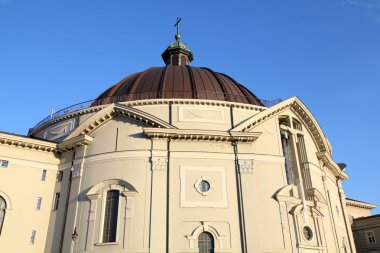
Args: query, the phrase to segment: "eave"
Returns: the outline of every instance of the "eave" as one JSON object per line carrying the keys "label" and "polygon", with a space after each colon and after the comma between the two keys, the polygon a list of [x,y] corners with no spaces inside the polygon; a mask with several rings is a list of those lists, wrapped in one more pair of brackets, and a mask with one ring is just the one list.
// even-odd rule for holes
{"label": "eave", "polygon": [[31,149],[38,151],[52,152],[56,151],[57,145],[57,144],[52,142],[34,139],[29,137],[25,137],[11,134],[4,133],[0,133],[0,144],[10,145],[12,146]]}
{"label": "eave", "polygon": [[246,133],[236,132],[216,131],[202,130],[177,129],[150,128],[143,128],[143,132],[147,137],[154,138],[158,138],[180,140],[208,141],[217,141],[221,142],[226,141],[232,141],[245,142],[249,143],[254,141],[262,134],[259,132],[250,132]]}
{"label": "eave", "polygon": [[72,150],[72,149],[88,145],[89,144],[93,141],[93,137],[89,136],[85,134],[83,134],[66,140],[58,145],[58,150],[62,152],[66,152]]}
{"label": "eave", "polygon": [[322,161],[326,167],[330,169],[330,171],[335,175],[333,176],[340,178],[338,179],[344,180],[348,179],[348,174],[341,170],[339,167],[333,160],[327,151],[322,151],[324,152],[317,152],[316,154],[318,159]]}

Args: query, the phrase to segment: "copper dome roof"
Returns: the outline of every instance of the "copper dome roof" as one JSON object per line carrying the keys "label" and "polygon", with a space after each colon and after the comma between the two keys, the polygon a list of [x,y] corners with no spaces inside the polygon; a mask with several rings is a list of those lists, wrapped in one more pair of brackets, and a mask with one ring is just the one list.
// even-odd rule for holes
{"label": "copper dome roof", "polygon": [[182,98],[187,99],[205,99],[244,103],[263,106],[261,102],[256,96],[243,86],[230,77],[224,74],[215,72],[207,68],[192,67],[188,65],[180,65],[178,66],[168,65],[164,67],[154,67],[128,76],[113,86],[104,91],[96,100],[93,105],[109,104],[115,102],[130,101],[148,99],[178,99]]}
{"label": "copper dome roof", "polygon": [[154,67],[141,72],[130,75],[105,91],[94,101],[92,105],[96,105],[107,104],[117,102],[151,99],[203,99],[236,102],[263,106],[262,102],[250,91],[227,75],[215,72],[207,68],[190,67],[189,64],[193,59],[193,54],[186,44],[180,41],[181,36],[177,32],[175,42],[171,43],[167,49],[162,53],[162,57],[167,66],[163,67]]}

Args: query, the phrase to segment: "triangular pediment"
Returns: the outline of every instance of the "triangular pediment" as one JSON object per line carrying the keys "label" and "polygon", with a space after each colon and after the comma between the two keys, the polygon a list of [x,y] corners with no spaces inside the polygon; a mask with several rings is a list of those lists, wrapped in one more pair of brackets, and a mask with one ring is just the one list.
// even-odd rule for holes
{"label": "triangular pediment", "polygon": [[323,132],[314,116],[312,114],[299,98],[293,97],[271,107],[255,115],[233,128],[232,131],[241,132],[249,132],[255,127],[269,119],[282,113],[286,111],[286,110],[290,110],[297,115],[298,119],[302,121],[303,125],[305,125],[307,129],[310,133],[317,147],[319,152],[327,151],[331,156],[331,149],[329,144]]}
{"label": "triangular pediment", "polygon": [[115,103],[109,105],[101,110],[90,117],[75,129],[69,136],[64,139],[67,140],[80,135],[86,135],[91,136],[93,132],[111,120],[115,117],[119,115],[126,117],[137,123],[142,124],[147,127],[160,128],[173,129],[177,128],[163,120],[150,114],[134,108],[121,104]]}

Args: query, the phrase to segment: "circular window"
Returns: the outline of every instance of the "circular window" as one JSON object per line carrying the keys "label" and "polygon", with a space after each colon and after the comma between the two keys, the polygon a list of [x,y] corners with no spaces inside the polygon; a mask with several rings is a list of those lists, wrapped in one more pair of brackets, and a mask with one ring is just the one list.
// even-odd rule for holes
{"label": "circular window", "polygon": [[310,241],[313,237],[313,233],[310,227],[306,226],[303,228],[303,233],[306,240]]}
{"label": "circular window", "polygon": [[201,182],[200,180],[198,187],[200,192],[204,193],[209,191],[210,189],[210,183],[208,181],[204,180],[202,180]]}

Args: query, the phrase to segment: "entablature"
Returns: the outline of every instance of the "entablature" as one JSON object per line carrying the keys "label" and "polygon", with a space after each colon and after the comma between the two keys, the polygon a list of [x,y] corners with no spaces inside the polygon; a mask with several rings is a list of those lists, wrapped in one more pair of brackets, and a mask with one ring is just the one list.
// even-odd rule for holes
{"label": "entablature", "polygon": [[239,132],[234,132],[202,130],[184,129],[175,129],[153,128],[143,128],[143,133],[147,136],[151,138],[159,138],[181,140],[208,141],[221,141],[219,142],[228,141],[232,141],[245,142],[249,143],[255,141],[262,134],[259,132],[249,132],[245,133]]}

